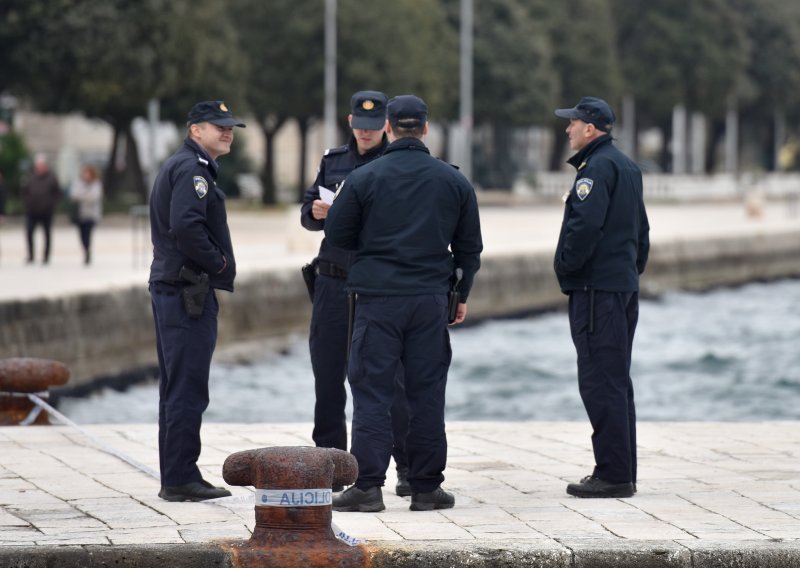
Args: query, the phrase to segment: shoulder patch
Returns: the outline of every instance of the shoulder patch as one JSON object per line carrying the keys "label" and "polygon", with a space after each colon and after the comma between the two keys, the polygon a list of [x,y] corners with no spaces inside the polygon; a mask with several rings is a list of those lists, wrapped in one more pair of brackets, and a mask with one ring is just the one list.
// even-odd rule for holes
{"label": "shoulder patch", "polygon": [[347,144],[342,146],[331,148],[326,149],[324,153],[324,156],[340,154],[347,152],[348,148]]}
{"label": "shoulder patch", "polygon": [[198,198],[202,199],[207,195],[208,191],[208,182],[204,177],[200,176],[194,176],[193,181],[193,186]]}
{"label": "shoulder patch", "polygon": [[583,202],[589,195],[593,186],[593,180],[589,178],[582,178],[577,180],[575,185],[576,193],[578,197]]}

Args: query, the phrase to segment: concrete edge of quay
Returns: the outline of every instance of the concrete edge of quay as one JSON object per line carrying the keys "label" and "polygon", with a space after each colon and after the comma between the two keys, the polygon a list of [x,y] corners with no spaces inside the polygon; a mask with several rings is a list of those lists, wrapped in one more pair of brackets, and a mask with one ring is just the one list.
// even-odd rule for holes
{"label": "concrete edge of quay", "polygon": [[[543,544],[515,541],[494,541],[490,544],[456,543],[445,541],[438,543],[407,541],[400,543],[376,542],[361,546],[364,553],[364,566],[375,568],[407,568],[476,567],[511,568],[520,566],[542,568],[794,568],[800,565],[800,542],[763,540],[742,542],[638,541],[610,543],[602,539],[562,540],[557,541],[546,539]],[[165,544],[161,545],[80,545],[21,547],[8,546],[0,548],[0,566],[7,568],[95,568],[111,566],[145,568],[189,568],[208,567],[233,568],[239,565],[226,546],[219,544]],[[310,563],[298,552],[298,564],[311,568],[319,564]],[[334,554],[327,558],[340,566],[353,566],[348,562],[340,565]],[[279,566],[265,558],[264,566]],[[286,567],[285,558],[279,563],[282,568]]]}
{"label": "concrete edge of quay", "polygon": [[[50,299],[0,302],[0,357],[44,357],[64,362],[72,372],[70,388],[93,382],[99,378],[108,379],[132,370],[151,367],[155,364],[154,335],[149,296],[144,286]],[[679,239],[654,245],[642,283],[643,294],[652,296],[671,290],[698,290],[799,276],[800,229],[756,235],[723,236],[686,240]],[[263,341],[306,332],[311,310],[299,269],[277,268],[273,270],[244,274],[235,294],[220,294],[219,347],[254,341]],[[566,305],[566,297],[559,291],[552,269],[552,254],[544,251],[516,251],[510,253],[487,256],[476,279],[475,291],[470,297],[470,314],[473,320],[518,315]]]}

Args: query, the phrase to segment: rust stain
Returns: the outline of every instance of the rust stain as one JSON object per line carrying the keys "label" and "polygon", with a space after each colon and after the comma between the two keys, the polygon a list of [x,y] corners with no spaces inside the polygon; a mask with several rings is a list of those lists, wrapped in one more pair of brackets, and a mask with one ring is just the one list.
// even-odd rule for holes
{"label": "rust stain", "polygon": [[[330,504],[322,506],[282,507],[255,506],[256,525],[249,541],[228,543],[222,546],[230,552],[234,566],[243,568],[300,566],[304,568],[312,568],[334,566],[343,568],[371,566],[370,556],[365,547],[348,545],[338,540],[331,529],[332,509]],[[306,447],[272,447],[238,452],[227,457],[223,467],[223,477],[229,485],[252,486],[258,489],[319,489],[352,484],[357,477],[358,469],[354,456],[338,449]]]}

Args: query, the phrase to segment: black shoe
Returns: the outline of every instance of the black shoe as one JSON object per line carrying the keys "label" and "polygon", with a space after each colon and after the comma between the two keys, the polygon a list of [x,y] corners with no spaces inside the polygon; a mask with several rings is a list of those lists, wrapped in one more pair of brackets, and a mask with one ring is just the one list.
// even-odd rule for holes
{"label": "black shoe", "polygon": [[428,511],[436,509],[446,509],[454,507],[455,499],[452,493],[443,490],[440,485],[435,491],[424,493],[412,493],[411,500],[410,510],[415,511]]}
{"label": "black shoe", "polygon": [[334,511],[345,512],[378,512],[384,510],[385,506],[382,497],[382,492],[380,486],[375,486],[365,490],[361,490],[354,485],[342,493],[332,497],[332,507]]}
{"label": "black shoe", "polygon": [[397,468],[397,474],[396,495],[403,497],[412,496],[412,491],[410,485],[407,479],[408,471],[408,467]]}
{"label": "black shoe", "polygon": [[573,483],[568,485],[566,490],[568,494],[581,498],[623,498],[632,497],[635,492],[634,484],[630,482],[622,483],[612,483],[593,476],[587,476],[578,483]]}
{"label": "black shoe", "polygon": [[216,487],[204,480],[177,486],[163,486],[157,495],[164,500],[175,502],[190,501],[196,502],[231,496],[231,492],[224,488]]}
{"label": "black shoe", "polygon": [[332,486],[332,493],[338,493],[343,491],[344,490],[344,486],[342,485]]}

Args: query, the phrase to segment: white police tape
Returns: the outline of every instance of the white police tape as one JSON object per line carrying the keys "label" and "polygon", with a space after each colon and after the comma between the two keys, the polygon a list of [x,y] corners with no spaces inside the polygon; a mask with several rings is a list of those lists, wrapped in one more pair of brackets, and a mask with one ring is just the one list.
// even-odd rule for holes
{"label": "white police tape", "polygon": [[256,506],[286,507],[298,507],[331,506],[332,490],[329,488],[320,488],[276,489],[262,489],[256,488],[255,499]]}
{"label": "white police tape", "polygon": [[333,522],[331,522],[331,527],[334,533],[335,537],[351,547],[354,546],[367,543],[367,540],[350,536],[341,529]]}

